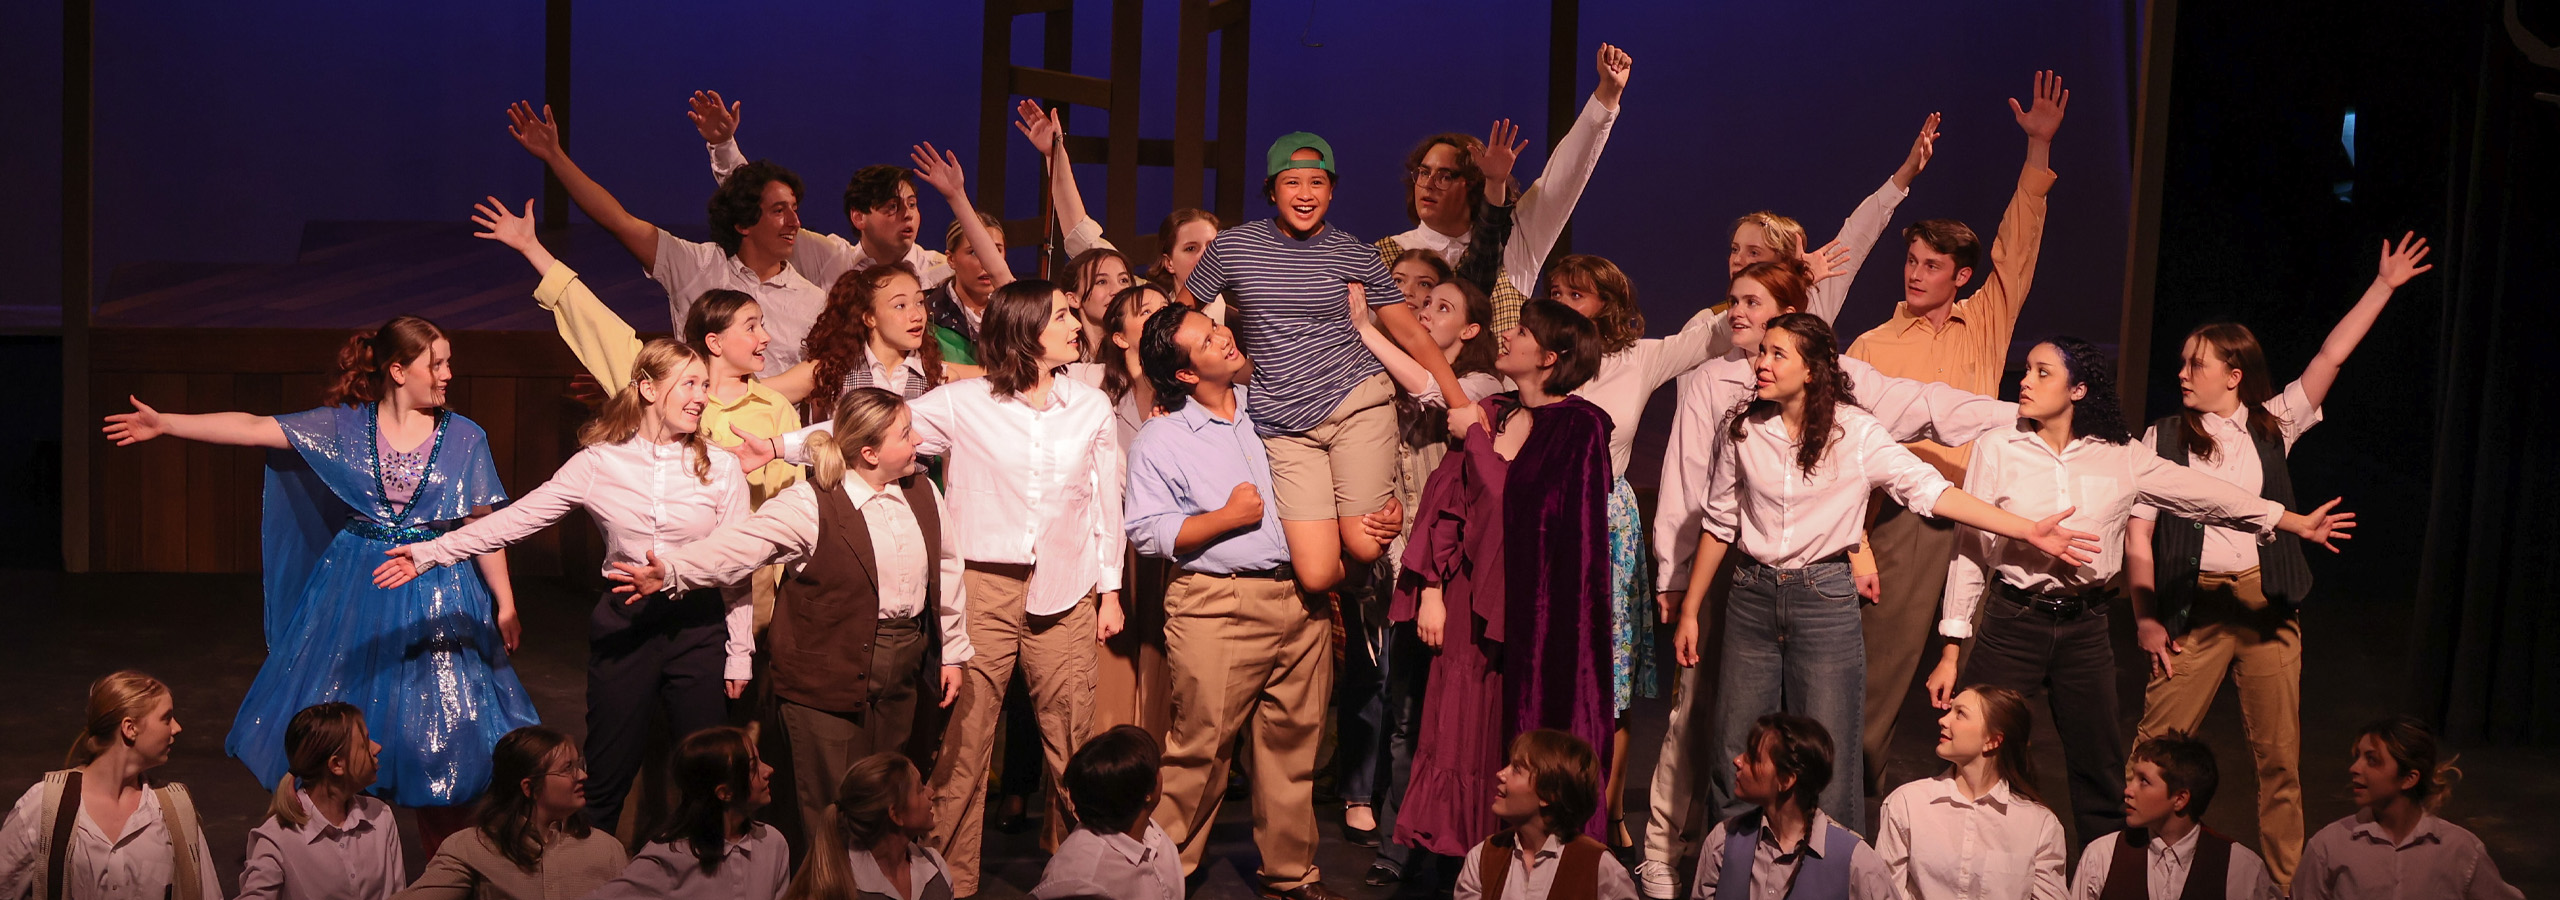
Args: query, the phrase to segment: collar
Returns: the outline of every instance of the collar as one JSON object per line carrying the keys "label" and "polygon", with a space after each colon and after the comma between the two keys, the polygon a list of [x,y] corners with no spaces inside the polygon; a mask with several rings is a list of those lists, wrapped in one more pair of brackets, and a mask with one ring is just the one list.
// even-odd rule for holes
{"label": "collar", "polygon": [[[1534,859],[1548,859],[1560,856],[1565,843],[1554,834],[1548,834],[1537,848],[1527,856]],[[1508,832],[1514,844],[1515,859],[1520,859],[1516,845],[1517,831]],[[1522,860],[1523,864],[1527,864],[1527,860]]]}
{"label": "collar", "polygon": [[875,499],[885,497],[902,505],[905,503],[903,491],[894,481],[886,487],[875,489],[866,481],[852,472],[847,471],[840,486],[857,509]]}
{"label": "collar", "polygon": [[1105,846],[1116,851],[1131,864],[1143,867],[1155,861],[1155,850],[1150,844],[1163,833],[1150,821],[1146,840],[1131,837],[1124,832],[1095,832]]}
{"label": "collar", "polygon": [[[904,896],[913,890],[913,885],[892,885],[872,854],[868,850],[853,849],[848,851],[850,876],[856,891],[894,896]],[[908,854],[911,882],[917,873],[939,869],[922,844],[910,842]],[[926,883],[930,883],[932,877],[928,876]]]}
{"label": "collar", "polygon": [[[1928,316],[1911,313],[1905,300],[1896,303],[1894,317],[1903,321],[1898,334],[1908,334],[1912,328],[1927,326]],[[1967,322],[1961,301],[1951,301],[1952,308],[1947,321],[1948,325]],[[1928,328],[1933,334],[1942,332],[1945,326],[1936,326]]]}
{"label": "collar", "polygon": [[2089,444],[2105,444],[2093,435],[2078,436],[2067,442],[2062,451],[2055,451],[2041,436],[2031,420],[2021,416],[2011,430],[1996,432],[2002,440],[2033,447],[2036,451],[2048,457],[2058,458],[2065,457]]}
{"label": "collar", "polygon": [[1196,433],[1212,425],[1252,427],[1248,411],[1247,388],[1240,384],[1232,387],[1236,400],[1236,412],[1234,420],[1230,421],[1218,417],[1194,399],[1187,399],[1183,407],[1168,416]]}
{"label": "collar", "polygon": [[350,800],[347,825],[342,826],[330,823],[322,816],[306,791],[297,789],[296,794],[310,825],[319,827],[305,827],[306,843],[316,843],[326,837],[338,834],[361,834],[382,826],[378,819],[388,814],[389,806],[359,794]]}
{"label": "collar", "polygon": [[1818,810],[1809,822],[1806,835],[1801,843],[1794,849],[1778,846],[1775,830],[1771,826],[1764,811],[1761,815],[1759,828],[1762,832],[1758,842],[1778,848],[1781,857],[1797,853],[1803,853],[1819,859],[1824,857],[1825,836],[1830,828],[1837,825],[1825,812]]}
{"label": "collar", "polygon": [[[908,353],[901,363],[899,367],[908,371],[912,377],[922,377],[921,351]],[[865,367],[876,369],[881,368],[878,358],[866,341],[861,347]],[[933,341],[933,337],[929,332],[925,339]]]}
{"label": "collar", "polygon": [[2149,841],[2146,848],[2154,856],[2165,856],[2172,862],[2181,866],[2190,865],[2204,829],[2199,823],[2195,828],[2190,829],[2186,835],[2172,844],[2155,835]]}
{"label": "collar", "polygon": [[1448,251],[1452,248],[1462,248],[1470,245],[1473,234],[1471,230],[1454,236],[1440,233],[1426,225],[1417,224],[1414,228],[1391,239],[1402,249],[1427,249],[1440,253],[1446,262],[1453,266],[1457,263]]}
{"label": "collar", "polygon": [[770,279],[760,276],[733,253],[726,258],[734,271],[749,282],[768,287],[784,287],[797,274],[789,259]]}
{"label": "collar", "polygon": [[2247,403],[2242,403],[2229,415],[2207,412],[2202,415],[2208,430],[2245,434],[2248,411]]}
{"label": "collar", "polygon": [[2394,843],[2388,833],[2373,817],[2370,809],[2359,809],[2353,819],[2348,831],[2351,837],[2397,850],[2406,848],[2422,842],[2443,842],[2437,827],[2441,820],[2430,814],[2424,815],[2405,840]]}
{"label": "collar", "polygon": [[722,401],[714,394],[706,395],[707,408],[729,413],[742,409],[752,404],[787,406],[791,405],[763,383],[760,377],[750,375],[747,390],[734,401]]}
{"label": "collar", "polygon": [[1950,771],[1936,776],[1936,780],[1941,784],[1942,795],[1930,802],[1943,802],[1963,808],[1978,806],[1988,806],[1998,813],[2005,815],[2017,805],[2017,799],[2004,778],[1997,782],[1982,797],[1970,800],[1962,796],[1958,781],[1954,773]]}

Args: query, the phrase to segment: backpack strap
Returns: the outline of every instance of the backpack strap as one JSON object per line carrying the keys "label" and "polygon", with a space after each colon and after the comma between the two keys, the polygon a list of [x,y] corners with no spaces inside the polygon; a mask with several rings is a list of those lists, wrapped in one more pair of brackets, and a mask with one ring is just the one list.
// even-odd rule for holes
{"label": "backpack strap", "polygon": [[197,866],[196,848],[201,839],[200,823],[188,792],[182,784],[172,783],[155,789],[160,803],[164,829],[168,833],[172,854],[172,897],[176,900],[203,900],[201,875]]}
{"label": "backpack strap", "polygon": [[44,780],[44,792],[39,809],[39,833],[48,836],[48,849],[38,857],[32,880],[36,890],[36,900],[57,900],[65,896],[69,847],[76,825],[81,799],[82,771],[74,768],[47,773]]}

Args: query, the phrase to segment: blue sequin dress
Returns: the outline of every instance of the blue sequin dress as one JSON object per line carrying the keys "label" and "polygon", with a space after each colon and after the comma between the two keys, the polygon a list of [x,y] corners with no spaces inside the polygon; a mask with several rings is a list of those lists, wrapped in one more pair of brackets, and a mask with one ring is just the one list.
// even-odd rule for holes
{"label": "blue sequin dress", "polygon": [[341,699],[363,709],[372,739],[382,745],[375,793],[403,806],[449,806],[472,802],[488,781],[491,749],[506,731],[539,722],[532,703],[513,670],[494,620],[494,598],[474,565],[430,569],[396,590],[375,589],[370,576],[390,548],[426,539],[452,527],[475,508],[505,501],[484,431],[463,416],[441,410],[432,442],[404,453],[382,445],[373,403],[356,407],[325,407],[276,417],[292,449],[268,455],[265,484],[263,543],[267,657],[243,701],[225,745],[227,752],[247,765],[265,786],[285,775],[284,730],[295,713],[312,704]]}

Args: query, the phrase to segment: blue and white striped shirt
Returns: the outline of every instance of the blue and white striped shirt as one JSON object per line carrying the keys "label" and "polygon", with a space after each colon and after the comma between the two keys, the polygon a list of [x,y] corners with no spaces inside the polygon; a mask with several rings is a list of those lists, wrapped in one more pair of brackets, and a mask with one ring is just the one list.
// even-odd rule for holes
{"label": "blue and white striped shirt", "polygon": [[1385,370],[1358,337],[1348,310],[1348,283],[1366,284],[1366,300],[1372,308],[1402,301],[1378,250],[1329,223],[1307,241],[1290,238],[1272,219],[1245,223],[1217,235],[1185,284],[1193,297],[1226,297],[1239,347],[1252,362],[1256,430],[1264,436],[1296,434],[1322,423],[1360,381]]}

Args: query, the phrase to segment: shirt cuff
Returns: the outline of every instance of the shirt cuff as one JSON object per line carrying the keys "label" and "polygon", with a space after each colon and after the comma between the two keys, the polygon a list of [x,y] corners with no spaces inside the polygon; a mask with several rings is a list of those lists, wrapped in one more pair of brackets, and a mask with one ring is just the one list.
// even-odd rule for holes
{"label": "shirt cuff", "polygon": [[557,310],[567,296],[569,285],[578,279],[578,275],[566,262],[556,262],[543,276],[533,295],[539,305],[546,310]]}
{"label": "shirt cuff", "polygon": [[2019,188],[2027,193],[2040,197],[2047,195],[2058,179],[2057,173],[2049,168],[2039,168],[2022,171],[2019,181]]}
{"label": "shirt cuff", "polygon": [[729,656],[724,663],[724,679],[730,681],[744,681],[752,679],[752,656]]}
{"label": "shirt cuff", "polygon": [[1938,484],[1922,488],[1925,493],[1925,503],[1906,504],[1906,508],[1916,514],[1926,517],[1937,517],[1935,513],[1935,505],[1946,491],[1956,489],[1952,483],[1941,480]]}
{"label": "shirt cuff", "polygon": [[1946,619],[1940,621],[1938,625],[1938,634],[1952,639],[1961,640],[1972,637],[1973,629],[1968,621],[1957,619]]}

